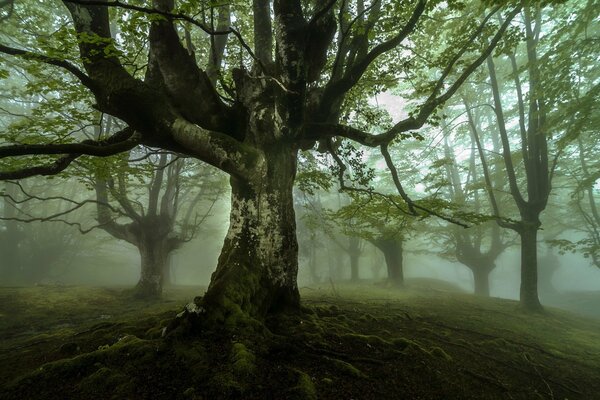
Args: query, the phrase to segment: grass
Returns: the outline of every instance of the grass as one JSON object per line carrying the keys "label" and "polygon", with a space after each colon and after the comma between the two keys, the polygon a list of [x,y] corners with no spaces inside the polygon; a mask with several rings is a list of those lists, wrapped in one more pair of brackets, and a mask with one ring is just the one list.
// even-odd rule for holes
{"label": "grass", "polygon": [[303,288],[304,313],[267,320],[270,335],[243,335],[231,337],[218,332],[204,332],[192,337],[161,338],[162,329],[182,307],[200,292],[201,288],[178,288],[168,291],[161,302],[147,303],[132,300],[126,290],[78,287],[2,288],[0,295],[0,399],[271,399],[595,399],[600,391],[600,321],[550,308],[542,316],[521,312],[514,301],[480,298],[454,291],[452,287],[433,281],[420,280],[401,290],[379,287],[372,284]]}

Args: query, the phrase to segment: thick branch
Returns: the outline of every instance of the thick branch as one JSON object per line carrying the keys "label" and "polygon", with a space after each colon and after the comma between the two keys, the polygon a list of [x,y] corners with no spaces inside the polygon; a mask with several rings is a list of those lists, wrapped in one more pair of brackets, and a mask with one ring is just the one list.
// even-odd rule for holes
{"label": "thick branch", "polygon": [[140,136],[134,133],[133,129],[127,128],[104,140],[86,140],[79,143],[53,144],[20,144],[16,145],[0,146],[0,158],[29,155],[50,155],[55,154],[88,155],[101,157],[105,157],[124,152],[131,149],[140,143]]}
{"label": "thick branch", "polygon": [[[149,35],[152,54],[157,62],[167,91],[170,95],[171,99],[187,120],[201,125],[209,129],[230,133],[232,119],[229,115],[228,109],[221,101],[207,73],[198,67],[194,58],[182,44],[173,22],[169,20],[153,21]],[[171,5],[163,0],[154,0],[154,3],[167,11]]]}
{"label": "thick branch", "polygon": [[64,156],[51,163],[44,165],[29,167],[11,171],[0,171],[0,181],[5,180],[17,180],[35,176],[46,176],[57,175],[68,167],[74,160],[80,156],[79,154],[74,154],[70,155]]}
{"label": "thick branch", "polygon": [[247,182],[252,180],[255,176],[256,169],[262,164],[264,156],[255,150],[224,134],[207,130],[191,123],[182,118],[177,118],[172,125],[172,132],[174,140],[185,148],[189,152],[203,161]]}
{"label": "thick branch", "polygon": [[111,215],[111,207],[107,206],[109,202],[107,187],[108,185],[106,181],[100,177],[100,174],[96,173],[95,182],[95,188],[97,203],[97,218],[100,225],[100,228],[104,230],[112,236],[118,239],[124,240],[134,245],[137,245],[137,240],[130,230],[128,225],[118,224]]}
{"label": "thick branch", "polygon": [[271,0],[253,0],[254,35],[255,53],[258,60],[265,66],[272,64],[272,56],[273,44],[272,25],[270,4]]}
{"label": "thick branch", "polygon": [[258,61],[259,65],[262,65],[250,47],[246,42],[238,31],[232,27],[222,31],[217,31],[213,30],[204,23],[194,18],[182,13],[174,13],[163,10],[138,6],[121,2],[122,1],[88,0],[63,0],[64,3],[76,5],[111,7],[121,8],[140,12],[151,15],[159,15],[164,17],[169,20],[178,20],[185,21],[199,28],[206,33],[210,35],[224,35],[233,34],[252,58]]}
{"label": "thick branch", "polygon": [[56,175],[64,170],[76,159],[82,155],[88,155],[105,157],[123,152],[131,149],[139,144],[139,135],[135,134],[131,128],[127,128],[104,140],[86,140],[80,143],[66,144],[29,144],[4,146],[0,147],[0,158],[28,155],[40,155],[65,154],[54,162],[44,165],[24,168],[16,170],[0,172],[0,180],[21,179],[38,175],[43,176]]}

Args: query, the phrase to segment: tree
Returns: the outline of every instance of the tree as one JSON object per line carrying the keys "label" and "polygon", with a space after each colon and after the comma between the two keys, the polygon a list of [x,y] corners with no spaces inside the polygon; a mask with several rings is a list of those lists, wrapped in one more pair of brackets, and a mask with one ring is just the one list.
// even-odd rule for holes
{"label": "tree", "polygon": [[[562,150],[559,140],[553,143],[553,136],[568,141],[583,121],[587,120],[589,110],[585,107],[575,111],[565,104],[565,95],[554,87],[560,81],[568,94],[571,90],[570,85],[574,84],[586,93],[580,97],[593,97],[599,87],[593,85],[593,75],[580,75],[578,83],[570,82],[574,65],[587,65],[589,53],[578,54],[578,61],[573,64],[560,62],[556,66],[550,61],[566,49],[566,42],[569,48],[584,38],[582,32],[590,21],[582,13],[576,24],[572,24],[566,17],[548,20],[543,16],[551,12],[540,5],[528,6],[523,8],[522,21],[525,28],[523,43],[524,57],[520,58],[516,49],[505,51],[505,65],[512,82],[509,95],[504,92],[498,76],[497,62],[491,55],[487,60],[487,71],[492,93],[494,115],[501,144],[502,156],[510,194],[518,211],[519,218],[501,219],[497,202],[492,202],[498,223],[503,227],[514,230],[520,236],[521,252],[521,276],[520,299],[522,306],[527,310],[542,311],[538,293],[538,271],[537,238],[541,224],[540,215],[546,208],[552,188],[552,182]],[[493,191],[482,150],[480,154],[490,195]],[[516,146],[523,171],[517,171],[513,150]],[[512,140],[509,127],[511,120],[516,122],[516,140]],[[560,35],[544,32],[544,23],[554,26]],[[506,102],[514,104],[515,113],[506,112]],[[591,11],[592,1],[582,5],[582,9]]]}
{"label": "tree", "polygon": [[17,206],[14,201],[18,198],[18,188],[14,185],[10,183],[6,183],[4,193],[2,200],[2,217],[5,221],[0,232],[0,252],[2,260],[0,274],[4,283],[12,284],[18,281],[18,277],[21,266],[21,259],[19,249],[19,244],[22,238],[22,234],[18,227],[18,223],[15,219],[17,214]]}
{"label": "tree", "polygon": [[[467,109],[469,126],[471,134],[470,153],[467,170],[467,180],[461,178],[454,151],[448,144],[448,136],[444,141],[444,158],[440,160],[445,170],[450,202],[460,209],[471,209],[470,221],[475,225],[465,229],[457,226],[449,226],[452,251],[452,257],[470,269],[473,275],[474,291],[477,295],[490,296],[489,275],[496,266],[495,262],[498,257],[506,248],[507,244],[503,239],[498,225],[490,221],[489,211],[484,209],[479,192],[486,186],[481,183],[477,173],[476,158],[477,147],[474,142],[477,135],[477,127],[471,111]],[[496,202],[495,197],[490,197],[489,202]]]}
{"label": "tree", "polygon": [[[94,183],[99,227],[114,237],[125,241],[137,247],[141,259],[140,278],[135,289],[137,296],[145,298],[157,298],[162,294],[163,286],[169,283],[170,275],[170,258],[172,253],[185,243],[191,240],[221,194],[218,186],[208,173],[197,173],[186,166],[185,160],[166,153],[157,155],[149,181],[140,188],[136,188],[132,179],[127,176],[128,166],[124,167],[97,169]],[[208,201],[208,212],[200,220],[194,211],[201,201]],[[196,190],[190,190],[190,178],[185,179],[184,174],[190,174],[193,178]],[[132,202],[131,196],[139,194],[141,188],[142,196]],[[119,223],[123,218],[127,219],[128,223]],[[129,161],[125,159],[120,164]],[[111,206],[115,201],[117,205]]]}
{"label": "tree", "polygon": [[330,212],[329,216],[335,223],[341,227],[343,232],[351,237],[364,239],[380,250],[384,257],[387,269],[388,281],[392,286],[400,286],[404,285],[403,258],[404,242],[409,234],[412,218],[400,212],[396,204],[403,201],[397,196],[358,196],[353,196],[352,201],[334,212]]}
{"label": "tree", "polygon": [[[261,319],[269,312],[299,308],[299,294],[296,281],[298,259],[292,193],[299,149],[310,149],[318,142],[332,149],[333,137],[345,138],[386,152],[389,143],[403,133],[420,128],[490,54],[520,8],[511,9],[497,29],[489,19],[500,11],[496,6],[480,24],[467,17],[464,23],[450,17],[444,24],[426,16],[472,16],[456,7],[420,0],[410,8],[399,2],[330,1],[273,0],[254,0],[250,11],[243,2],[218,11],[250,15],[252,31],[233,28],[215,29],[192,17],[201,5],[184,2],[176,8],[173,0],[154,0],[151,8],[101,0],[64,0],[76,33],[66,37],[70,45],[75,38],[79,49],[79,59],[67,60],[57,52],[42,52],[0,45],[0,53],[52,65],[69,73],[93,95],[96,109],[124,121],[127,127],[105,139],[76,142],[11,144],[0,147],[0,157],[19,157],[27,155],[59,155],[45,164],[8,170],[0,174],[0,178],[20,179],[33,175],[57,174],[82,155],[102,157],[123,152],[141,144],[195,157],[231,175],[231,215],[229,229],[215,273],[200,304],[188,308],[190,315],[202,314],[204,321],[226,322],[233,326],[249,318]],[[443,28],[450,42],[432,67],[441,71],[417,111],[381,134],[371,134],[338,122],[346,95],[354,89],[365,90],[360,79],[401,55],[399,45],[424,31]],[[147,69],[124,65],[122,50],[128,47],[111,36],[109,11],[111,7],[128,15],[141,13],[147,17],[134,33],[148,40]],[[211,65],[223,79],[217,84],[199,64],[192,47],[183,45],[178,28],[179,20],[199,28],[211,36],[210,58],[201,65]],[[234,66],[232,59],[224,62],[215,38],[226,35],[232,37],[230,49],[237,44],[242,53]],[[402,77],[401,68],[389,69],[392,82]],[[459,75],[451,84],[447,79],[453,70]]]}

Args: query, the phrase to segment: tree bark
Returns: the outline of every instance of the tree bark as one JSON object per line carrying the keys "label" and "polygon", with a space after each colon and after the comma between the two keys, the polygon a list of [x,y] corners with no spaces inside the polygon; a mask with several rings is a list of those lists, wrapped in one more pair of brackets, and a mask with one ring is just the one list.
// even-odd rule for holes
{"label": "tree bark", "polygon": [[539,300],[538,292],[537,245],[538,224],[528,223],[524,223],[519,231],[521,246],[521,275],[520,298],[521,306],[528,311],[542,311],[543,309]]}
{"label": "tree bark", "polygon": [[[0,233],[0,276],[3,285],[11,285],[18,284],[21,279],[20,273],[21,267],[21,261],[19,245],[22,236],[19,230],[17,222],[9,218],[16,218],[17,212],[16,205],[6,197],[3,200],[3,217],[9,219],[4,222],[4,231]],[[16,200],[18,193],[16,185],[6,183],[6,194]]]}
{"label": "tree bark", "polygon": [[[165,273],[167,270],[169,255],[170,252],[164,239],[156,238],[150,238],[146,237],[140,239],[138,246],[141,258],[141,269],[140,278],[135,288],[135,293],[136,297],[151,299],[160,297],[165,283]],[[141,235],[147,235],[153,232],[145,232]]]}
{"label": "tree bark", "polygon": [[351,276],[350,280],[353,282],[357,282],[360,278],[359,269],[359,259],[361,254],[360,245],[360,239],[356,237],[350,236],[349,239],[348,252],[350,260],[350,266]]}
{"label": "tree bark", "polygon": [[231,177],[231,202],[230,225],[216,269],[202,303],[209,320],[231,326],[237,325],[240,318],[249,317],[260,321],[268,313],[299,308],[299,294],[297,284],[298,258],[298,246],[296,236],[296,225],[292,191],[296,170],[296,151],[284,143],[269,144],[263,149],[265,155],[263,170],[254,182],[243,182],[235,178]]}
{"label": "tree bark", "polygon": [[491,296],[490,295],[489,275],[493,268],[478,266],[471,269],[473,275],[474,283],[474,294],[480,296],[487,297]]}
{"label": "tree bark", "polygon": [[384,240],[376,241],[376,246],[381,250],[384,256],[387,268],[388,280],[393,286],[401,286],[404,284],[403,263],[403,246],[401,241],[396,239],[388,239]]}

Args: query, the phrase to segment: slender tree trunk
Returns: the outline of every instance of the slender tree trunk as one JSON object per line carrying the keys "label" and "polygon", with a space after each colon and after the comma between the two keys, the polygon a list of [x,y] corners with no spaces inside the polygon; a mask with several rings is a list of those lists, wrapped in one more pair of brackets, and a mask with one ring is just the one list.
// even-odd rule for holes
{"label": "slender tree trunk", "polygon": [[361,254],[360,245],[360,239],[356,237],[351,236],[349,237],[348,252],[350,260],[351,281],[356,282],[360,280],[359,271],[359,259]]}
{"label": "slender tree trunk", "polygon": [[[4,222],[4,232],[1,232],[0,239],[0,259],[1,283],[5,285],[13,285],[17,284],[22,280],[21,273],[21,261],[19,245],[21,238],[17,222],[12,220],[8,220]],[[8,219],[13,218],[17,215],[17,210],[11,201],[6,196],[3,200],[3,216]],[[16,199],[18,195],[17,186],[7,182],[6,187],[6,193]]]}
{"label": "slender tree trunk", "polygon": [[353,282],[356,282],[360,280],[359,271],[359,258],[360,254],[356,253],[352,252],[354,253],[350,253],[350,259],[351,279],[349,279]]}
{"label": "slender tree trunk", "polygon": [[202,302],[208,320],[232,326],[238,325],[239,317],[248,317],[260,320],[268,313],[299,308],[299,294],[297,286],[298,256],[298,246],[296,238],[296,225],[292,191],[296,169],[296,152],[284,144],[269,144],[269,148],[265,149],[264,170],[255,182],[245,183],[231,177],[231,202],[230,225],[216,269],[212,276],[211,282]]}
{"label": "slender tree trunk", "polygon": [[537,238],[538,228],[537,224],[529,223],[524,223],[519,231],[521,243],[521,276],[520,301],[523,308],[529,311],[541,311],[542,309],[538,294],[537,243]]}
{"label": "slender tree trunk", "polygon": [[401,240],[390,239],[386,240],[381,240],[377,242],[377,246],[382,252],[384,256],[387,268],[388,280],[393,286],[401,286],[404,284],[403,263],[403,246]]}
{"label": "slender tree trunk", "polygon": [[310,250],[309,259],[309,267],[311,278],[312,284],[316,284],[320,282],[320,277],[318,273],[317,264],[317,256],[316,258],[317,252],[315,246],[316,245],[315,241],[312,241]]}

